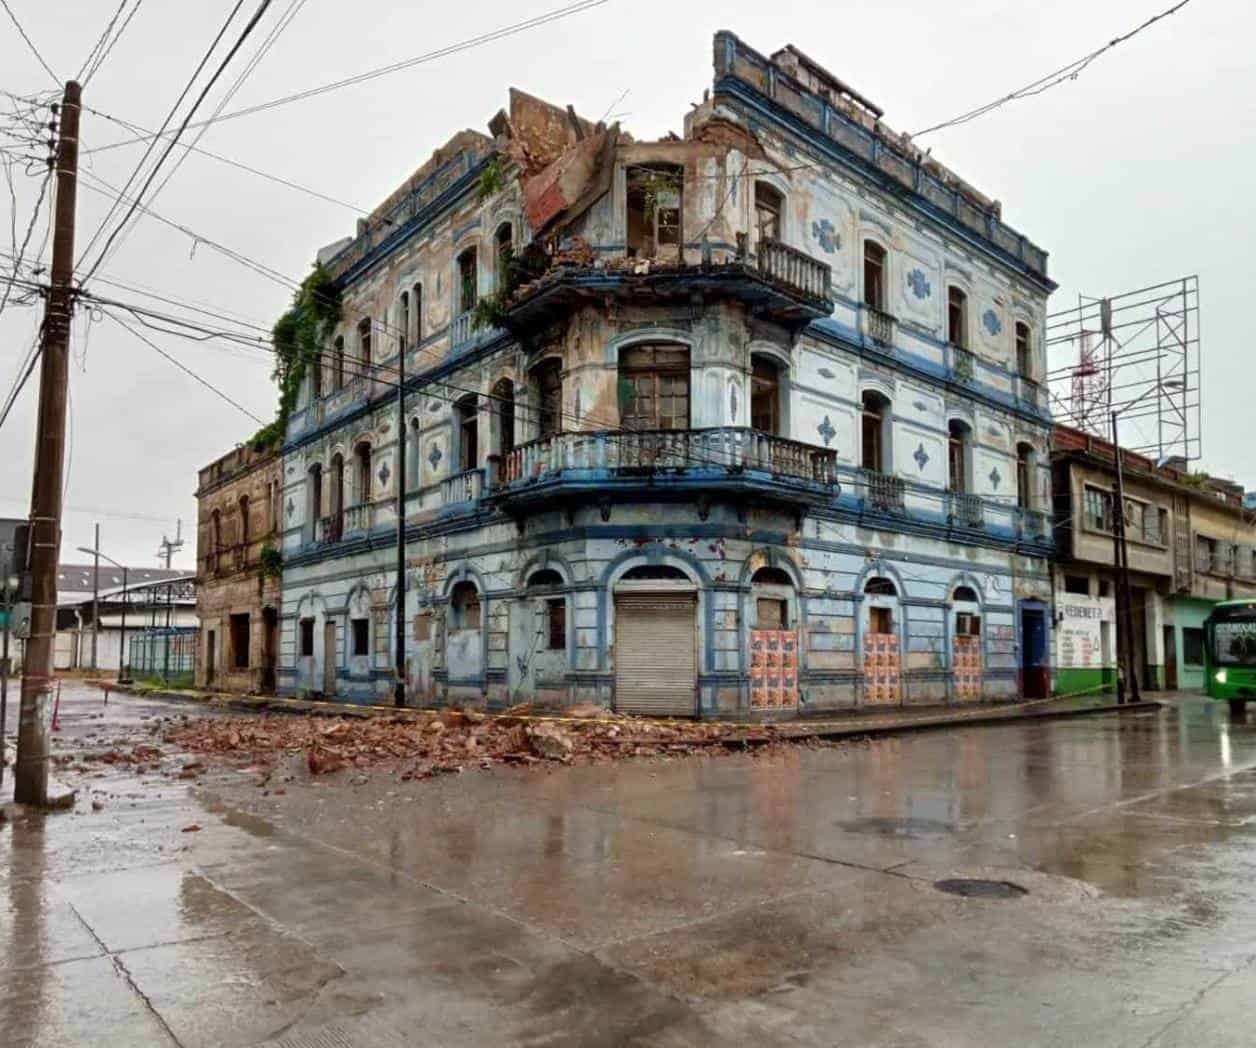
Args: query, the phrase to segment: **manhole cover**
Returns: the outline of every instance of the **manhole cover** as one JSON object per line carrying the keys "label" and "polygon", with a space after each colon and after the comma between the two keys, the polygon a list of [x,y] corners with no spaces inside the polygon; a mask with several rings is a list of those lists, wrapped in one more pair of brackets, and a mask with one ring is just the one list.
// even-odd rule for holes
{"label": "manhole cover", "polygon": [[1028,890],[1012,882],[977,879],[946,879],[935,882],[934,887],[942,892],[968,898],[1004,899],[1017,898],[1028,894]]}

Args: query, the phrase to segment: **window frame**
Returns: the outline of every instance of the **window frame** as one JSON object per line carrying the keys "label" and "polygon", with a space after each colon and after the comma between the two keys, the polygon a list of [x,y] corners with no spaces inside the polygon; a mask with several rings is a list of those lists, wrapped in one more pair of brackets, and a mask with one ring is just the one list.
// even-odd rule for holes
{"label": "window frame", "polygon": [[[756,180],[753,204],[755,223],[756,243],[767,241],[784,242],[785,194],[769,182],[762,180]],[[770,232],[765,231],[765,215],[768,227],[773,227]]]}
{"label": "window frame", "polygon": [[350,653],[352,657],[368,657],[370,653],[370,617],[354,617],[349,620]]}
{"label": "window frame", "polygon": [[1019,319],[1014,325],[1017,372],[1020,377],[1031,381],[1035,381],[1034,377],[1032,332],[1029,324]]}
{"label": "window frame", "polygon": [[[620,413],[620,428],[636,431],[684,431],[692,428],[692,357],[689,347],[681,343],[657,342],[641,342],[622,349],[619,356],[618,379],[621,392]],[[651,406],[649,413],[637,409],[642,399],[642,383],[650,386],[648,402]],[[663,403],[677,403],[683,399],[683,416],[675,411],[663,414]],[[674,359],[659,361],[660,352],[675,354]],[[683,392],[672,383],[682,383]],[[651,356],[648,362],[643,358],[648,352]]]}
{"label": "window frame", "polygon": [[[247,612],[242,613],[233,613],[229,615],[229,633],[231,644],[231,665],[233,670],[246,670],[251,668],[251,615]],[[242,646],[240,644],[241,636],[244,642]]]}
{"label": "window frame", "polygon": [[314,657],[314,649],[315,619],[311,617],[300,619],[298,625],[298,645],[299,657],[304,658]]}
{"label": "window frame", "polygon": [[947,284],[947,340],[949,344],[964,349],[970,349],[969,340],[970,327],[968,319],[969,307],[969,295],[963,287],[955,284]]}
{"label": "window frame", "polygon": [[455,257],[455,271],[457,278],[457,288],[459,306],[458,315],[464,315],[474,310],[479,300],[479,280],[478,247],[473,244],[466,247]]}
{"label": "window frame", "polygon": [[[878,312],[886,312],[886,298],[889,254],[886,248],[873,238],[865,238],[863,242],[863,301],[866,306]],[[870,258],[870,253],[879,256]],[[870,279],[875,274],[875,279]]]}

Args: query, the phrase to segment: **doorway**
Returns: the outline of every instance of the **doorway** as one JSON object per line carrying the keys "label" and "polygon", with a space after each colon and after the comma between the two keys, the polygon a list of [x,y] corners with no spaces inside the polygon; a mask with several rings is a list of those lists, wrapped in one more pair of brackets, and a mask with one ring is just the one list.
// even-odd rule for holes
{"label": "doorway", "polygon": [[213,629],[207,632],[206,653],[205,682],[207,687],[213,684],[215,674],[216,660],[216,633]]}
{"label": "doorway", "polygon": [[1164,672],[1165,688],[1171,691],[1178,690],[1178,670],[1176,646],[1176,631],[1174,626],[1162,626],[1164,654]]}
{"label": "doorway", "polygon": [[260,689],[263,694],[274,694],[276,690],[276,660],[278,625],[278,617],[276,609],[272,607],[265,607],[263,613],[262,659],[260,678]]}
{"label": "doorway", "polygon": [[325,623],[324,630],[323,657],[323,667],[324,673],[323,692],[325,696],[330,697],[336,695],[336,656],[337,638],[335,621],[329,618]]}
{"label": "doorway", "polygon": [[1021,664],[1020,668],[1022,695],[1028,699],[1046,698],[1049,690],[1048,669],[1046,663],[1046,646],[1047,638],[1045,614],[1040,607],[1022,607],[1020,615],[1021,621]]}

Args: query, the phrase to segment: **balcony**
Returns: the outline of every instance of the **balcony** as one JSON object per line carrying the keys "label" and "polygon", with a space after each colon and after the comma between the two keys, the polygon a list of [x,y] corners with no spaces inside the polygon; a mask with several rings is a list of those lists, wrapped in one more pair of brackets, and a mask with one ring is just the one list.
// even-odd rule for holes
{"label": "balcony", "polygon": [[615,492],[662,497],[725,490],[798,504],[830,501],[836,489],[837,452],[746,428],[726,427],[694,430],[611,431],[563,433],[548,436],[516,448],[504,460],[501,485],[490,496],[505,505],[542,504],[565,486],[587,502],[590,496]]}
{"label": "balcony", "polygon": [[441,505],[448,506],[477,501],[480,497],[484,487],[484,472],[479,469],[472,469],[441,480]]}
{"label": "balcony", "polygon": [[347,508],[339,515],[334,514],[321,518],[318,523],[317,534],[317,541],[322,544],[338,542],[349,535],[369,531],[374,524],[374,503],[362,503],[355,506]]}
{"label": "balcony", "polygon": [[815,258],[779,242],[764,239],[753,257],[741,252],[694,262],[685,258],[668,261],[605,255],[593,263],[558,263],[535,281],[524,286],[510,303],[502,324],[517,336],[524,337],[562,319],[583,305],[616,300],[638,305],[689,304],[696,296],[714,300],[722,298],[743,302],[763,317],[796,329],[830,314],[831,267]]}
{"label": "balcony", "polygon": [[473,323],[473,311],[467,311],[454,318],[450,325],[451,339],[451,347],[457,347],[471,340],[474,334]]}
{"label": "balcony", "polygon": [[888,347],[893,345],[896,320],[894,316],[871,306],[865,305],[863,314],[865,319],[865,334],[880,346]]}
{"label": "balcony", "polygon": [[1019,511],[1021,537],[1027,539],[1045,539],[1047,535],[1047,518],[1044,512],[1021,507]]}
{"label": "balcony", "polygon": [[831,267],[804,253],[775,240],[765,239],[758,244],[758,272],[766,279],[808,298],[819,300],[827,300],[831,287]]}
{"label": "balcony", "polygon": [[864,499],[867,504],[879,510],[899,512],[903,511],[905,506],[905,483],[901,478],[863,468],[860,472],[864,495]]}
{"label": "balcony", "polygon": [[975,356],[971,351],[964,347],[951,343],[949,347],[952,364],[952,374],[955,381],[960,382],[969,382],[973,380],[975,373]]}
{"label": "balcony", "polygon": [[1041,390],[1038,383],[1021,375],[1018,380],[1019,388],[1019,399],[1022,405],[1036,410],[1042,407]]}
{"label": "balcony", "polygon": [[975,495],[961,492],[948,492],[949,506],[949,516],[952,523],[965,527],[974,528],[981,528],[984,524],[984,508],[981,498]]}

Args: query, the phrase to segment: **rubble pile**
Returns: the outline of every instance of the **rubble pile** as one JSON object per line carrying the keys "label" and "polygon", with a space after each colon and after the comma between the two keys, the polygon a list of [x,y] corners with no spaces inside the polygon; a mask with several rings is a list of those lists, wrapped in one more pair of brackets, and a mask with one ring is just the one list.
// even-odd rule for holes
{"label": "rubble pile", "polygon": [[586,763],[632,757],[652,757],[723,751],[746,744],[770,742],[776,735],[771,727],[747,729],[743,726],[655,721],[611,715],[598,707],[576,708],[563,718],[534,718],[518,710],[492,717],[472,711],[445,710],[393,717],[354,717],[269,715],[233,716],[184,721],[166,726],[161,740],[184,751],[265,768],[286,757],[301,757],[312,776],[393,761],[416,762],[401,776],[407,779],[454,773],[466,767],[547,762]]}

